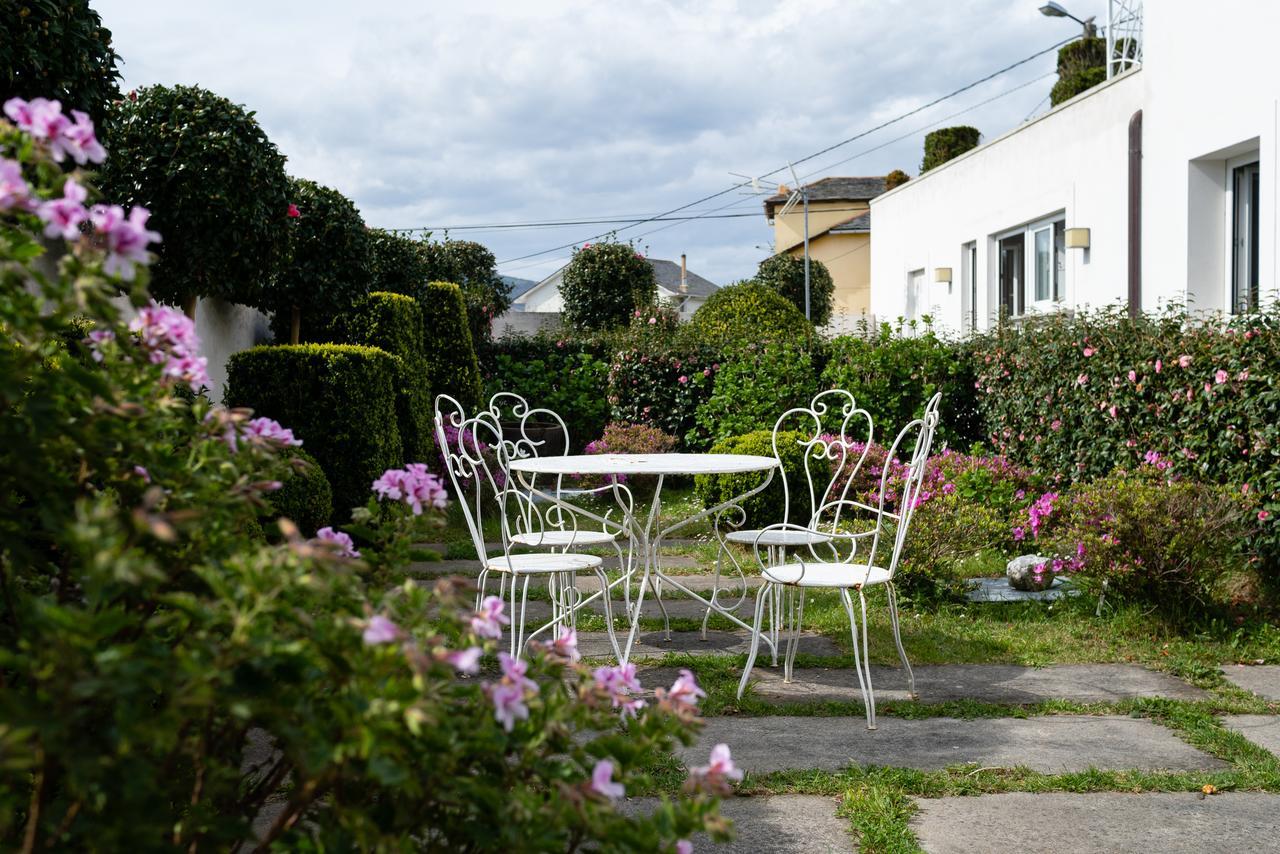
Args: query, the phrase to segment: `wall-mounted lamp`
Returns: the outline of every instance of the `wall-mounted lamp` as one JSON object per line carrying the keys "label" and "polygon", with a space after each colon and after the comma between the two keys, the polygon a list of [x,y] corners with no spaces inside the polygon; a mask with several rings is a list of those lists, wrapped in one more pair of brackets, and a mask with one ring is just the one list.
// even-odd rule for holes
{"label": "wall-mounted lamp", "polygon": [[1090,228],[1067,228],[1065,231],[1065,244],[1067,248],[1090,249]]}
{"label": "wall-mounted lamp", "polygon": [[935,281],[941,283],[951,283],[952,279],[952,268],[948,267],[939,267],[935,269]]}

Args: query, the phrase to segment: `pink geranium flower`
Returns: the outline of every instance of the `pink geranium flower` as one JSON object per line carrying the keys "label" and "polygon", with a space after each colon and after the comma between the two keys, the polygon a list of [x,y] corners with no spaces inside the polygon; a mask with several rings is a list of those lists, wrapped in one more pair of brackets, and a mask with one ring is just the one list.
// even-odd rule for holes
{"label": "pink geranium flower", "polygon": [[72,241],[80,237],[80,225],[89,219],[89,214],[83,204],[87,196],[87,190],[72,179],[67,179],[64,184],[62,197],[40,203],[36,210],[36,215],[45,223],[44,234],[47,238],[61,237],[65,240]]}
{"label": "pink geranium flower", "polygon": [[602,759],[597,762],[593,770],[589,790],[609,800],[614,800],[624,795],[625,790],[623,785],[612,781],[614,766],[610,760]]}
{"label": "pink geranium flower", "polygon": [[681,839],[676,842],[675,849],[676,854],[692,854],[693,850],[692,843],[687,839]]}
{"label": "pink geranium flower", "polygon": [[246,422],[241,429],[243,436],[250,439],[256,439],[288,446],[302,446],[302,441],[297,439],[290,429],[284,427],[272,418],[260,417]]}
{"label": "pink geranium flower", "polygon": [[522,687],[505,683],[493,686],[487,686],[491,701],[494,707],[494,715],[496,720],[501,723],[505,731],[512,732],[516,720],[526,720],[529,716],[529,710],[524,701],[524,691]]}
{"label": "pink geranium flower", "polygon": [[316,541],[329,544],[334,547],[337,555],[342,557],[357,558],[361,557],[360,552],[355,549],[353,540],[347,533],[336,530],[329,525],[316,531]]}
{"label": "pink geranium flower", "polygon": [[472,646],[462,650],[452,651],[446,654],[445,660],[459,672],[469,675],[474,675],[479,672],[479,663],[484,650],[477,646]]}
{"label": "pink geranium flower", "polygon": [[479,638],[500,639],[502,634],[502,626],[509,625],[510,621],[504,613],[504,602],[497,596],[488,596],[482,601],[480,609],[470,618],[470,626],[473,633]]}
{"label": "pink geranium flower", "polygon": [[709,765],[695,768],[691,772],[695,777],[718,778],[737,781],[742,779],[743,771],[734,765],[728,745],[722,743],[715,746],[711,751]]}
{"label": "pink geranium flower", "polygon": [[105,273],[130,281],[135,277],[135,264],[147,264],[150,260],[148,244],[162,240],[160,234],[145,227],[150,213],[144,206],[134,206],[126,217],[121,207],[97,204],[89,212],[96,233],[105,238],[107,257],[103,267]]}
{"label": "pink geranium flower", "polygon": [[20,163],[0,157],[0,212],[14,208],[25,208],[29,200],[30,190],[22,175]]}
{"label": "pink geranium flower", "polygon": [[372,490],[379,498],[397,501],[402,501],[410,507],[414,515],[420,515],[425,505],[443,510],[447,505],[448,494],[438,476],[428,470],[425,464],[411,463],[403,469],[387,469],[372,485]]}
{"label": "pink geranium flower", "polygon": [[705,691],[699,687],[693,674],[687,669],[681,669],[677,678],[668,693],[668,697],[675,703],[682,705],[696,706],[699,699],[707,697]]}
{"label": "pink geranium flower", "polygon": [[84,165],[89,162],[102,163],[106,158],[106,151],[96,138],[94,124],[87,114],[78,110],[72,110],[71,114],[74,121],[63,127],[59,146],[70,154],[77,164]]}
{"label": "pink geranium flower", "polygon": [[402,636],[403,632],[393,621],[382,615],[375,615],[369,619],[361,637],[366,645],[376,645],[394,642]]}
{"label": "pink geranium flower", "polygon": [[561,626],[558,636],[551,646],[552,652],[561,658],[574,662],[580,660],[580,654],[578,649],[576,632],[573,628],[566,626]]}
{"label": "pink geranium flower", "polygon": [[517,659],[505,652],[499,652],[498,657],[505,683],[519,686],[524,690],[538,691],[537,683],[527,677],[528,663]]}

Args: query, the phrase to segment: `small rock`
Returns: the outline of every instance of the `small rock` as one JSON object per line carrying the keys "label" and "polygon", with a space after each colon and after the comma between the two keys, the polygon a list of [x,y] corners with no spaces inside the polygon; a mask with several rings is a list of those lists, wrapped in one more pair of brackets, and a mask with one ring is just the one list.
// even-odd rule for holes
{"label": "small rock", "polygon": [[[1024,555],[1008,561],[1006,575],[1011,587],[1017,590],[1033,592],[1045,590],[1053,584],[1055,576],[1048,566],[1052,558],[1037,555]],[[1042,565],[1046,568],[1040,573],[1036,574],[1036,568]]]}

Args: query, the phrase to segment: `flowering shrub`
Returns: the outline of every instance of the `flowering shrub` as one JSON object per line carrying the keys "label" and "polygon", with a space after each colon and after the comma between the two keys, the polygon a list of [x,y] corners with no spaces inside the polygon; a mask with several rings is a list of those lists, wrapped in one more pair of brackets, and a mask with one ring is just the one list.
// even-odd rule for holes
{"label": "flowering shrub", "polygon": [[1254,542],[1273,566],[1280,565],[1280,529],[1274,521],[1280,510],[1280,418],[1280,390],[1271,379],[1280,373],[1280,310],[1274,307],[1267,311],[1233,318],[1224,324],[1199,322],[1181,310],[1129,319],[1122,309],[1048,318],[1022,329],[1003,327],[975,343],[978,400],[992,445],[1064,486],[1073,481],[1106,476],[1117,465],[1130,469],[1154,451],[1171,471],[1199,481],[1230,484],[1254,499],[1256,512],[1265,513]]}
{"label": "flowering shrub", "polygon": [[608,396],[612,420],[636,424],[649,424],[666,433],[683,439],[686,448],[706,447],[706,439],[695,432],[697,410],[711,395],[720,363],[714,351],[699,347],[669,347],[661,349],[624,349],[615,354],[609,371]]}
{"label": "flowering shrub", "polygon": [[[585,454],[652,454],[667,453],[676,449],[678,439],[650,425],[635,425],[622,422],[611,422],[605,428],[601,438],[593,441],[586,446]],[[626,483],[628,478],[624,475],[604,475],[604,483]],[[640,483],[647,483],[652,479],[643,477],[637,478]]]}
{"label": "flowering shrub", "polygon": [[1050,553],[1057,556],[1049,571],[1071,570],[1074,579],[1095,585],[1105,581],[1109,593],[1153,605],[1174,619],[1201,615],[1214,599],[1215,586],[1225,575],[1245,569],[1249,559],[1243,547],[1258,524],[1256,505],[1237,488],[1174,477],[1154,465],[1144,464],[1131,471],[1119,470],[1105,477],[1075,485],[1047,516],[1041,513],[1038,530]]}
{"label": "flowering shrub", "polygon": [[803,346],[811,345],[814,333],[813,326],[789,300],[772,288],[754,281],[744,281],[718,290],[694,313],[683,332],[685,340],[712,347],[726,353],[746,345],[766,341]]}
{"label": "flowering shrub", "polygon": [[763,343],[747,345],[727,360],[718,374],[711,395],[696,411],[696,429],[689,442],[694,445],[704,437],[714,441],[759,430],[770,430],[781,415],[790,408],[807,405],[817,390],[812,360],[808,349],[788,344]]}
{"label": "flowering shrub", "polygon": [[574,250],[573,257],[564,270],[560,290],[564,303],[563,318],[571,326],[578,329],[608,329],[627,324],[636,308],[651,305],[656,297],[656,283],[653,267],[629,244],[601,243],[593,245],[589,244]]}

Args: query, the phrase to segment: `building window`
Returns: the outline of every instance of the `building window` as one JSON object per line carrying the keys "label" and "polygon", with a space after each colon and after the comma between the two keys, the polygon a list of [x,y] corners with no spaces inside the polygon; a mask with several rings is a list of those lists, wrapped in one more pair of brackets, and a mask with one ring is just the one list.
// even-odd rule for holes
{"label": "building window", "polygon": [[978,327],[977,318],[977,242],[973,241],[963,245],[961,249],[961,261],[960,268],[964,322],[967,329],[971,331],[976,331]]}
{"label": "building window", "polygon": [[1255,311],[1259,308],[1259,249],[1260,233],[1259,206],[1260,184],[1259,164],[1257,161],[1236,166],[1231,170],[1232,192],[1232,312],[1239,313]]}
{"label": "building window", "polygon": [[1030,310],[1046,312],[1055,310],[1065,297],[1066,285],[1065,218],[1058,217],[1038,221],[998,238],[999,268],[997,272],[997,286],[1000,312],[1002,317],[1020,317]]}

